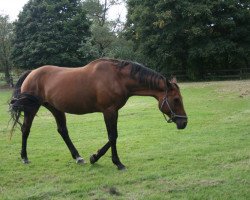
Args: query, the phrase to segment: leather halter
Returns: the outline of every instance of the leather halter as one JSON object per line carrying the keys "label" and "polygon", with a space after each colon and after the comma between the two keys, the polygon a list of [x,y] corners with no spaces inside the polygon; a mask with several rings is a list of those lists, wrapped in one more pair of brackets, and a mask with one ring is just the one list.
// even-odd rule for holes
{"label": "leather halter", "polygon": [[[165,119],[168,123],[170,123],[174,122],[175,119],[178,118],[188,119],[187,116],[181,115],[177,115],[171,108],[167,98],[167,93],[166,91],[166,95],[163,99],[160,109]],[[162,109],[164,105],[165,103],[168,107],[171,113],[170,117],[168,120],[167,117],[163,111],[162,110]]]}

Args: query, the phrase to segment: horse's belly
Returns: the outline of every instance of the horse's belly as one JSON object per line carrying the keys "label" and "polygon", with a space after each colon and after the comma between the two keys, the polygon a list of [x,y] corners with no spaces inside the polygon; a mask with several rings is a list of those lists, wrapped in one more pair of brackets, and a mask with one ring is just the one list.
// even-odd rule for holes
{"label": "horse's belly", "polygon": [[88,113],[97,112],[98,111],[95,106],[94,100],[91,101],[89,98],[89,100],[84,99],[84,100],[78,97],[79,98],[69,98],[71,99],[66,98],[58,100],[55,100],[50,103],[51,104],[57,109],[63,112],[69,113],[72,114],[84,114]]}
{"label": "horse's belly", "polygon": [[96,112],[95,103],[96,105],[95,95],[87,89],[86,88],[82,88],[82,90],[78,90],[74,87],[67,87],[67,84],[66,86],[58,88],[53,88],[49,90],[45,90],[45,101],[60,111],[73,114],[82,114]]}
{"label": "horse's belly", "polygon": [[87,106],[88,105],[78,105],[80,106],[74,105],[76,106],[72,106],[66,107],[68,106],[62,107],[62,111],[67,113],[74,114],[83,114],[97,112],[99,111],[91,105]]}

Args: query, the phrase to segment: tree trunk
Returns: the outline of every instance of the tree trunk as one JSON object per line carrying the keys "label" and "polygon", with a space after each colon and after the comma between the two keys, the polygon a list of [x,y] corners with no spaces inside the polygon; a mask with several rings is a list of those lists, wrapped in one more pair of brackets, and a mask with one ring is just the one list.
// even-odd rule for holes
{"label": "tree trunk", "polygon": [[8,61],[6,59],[5,63],[4,72],[5,76],[5,80],[6,82],[10,87],[14,87],[13,79],[10,72],[10,65]]}

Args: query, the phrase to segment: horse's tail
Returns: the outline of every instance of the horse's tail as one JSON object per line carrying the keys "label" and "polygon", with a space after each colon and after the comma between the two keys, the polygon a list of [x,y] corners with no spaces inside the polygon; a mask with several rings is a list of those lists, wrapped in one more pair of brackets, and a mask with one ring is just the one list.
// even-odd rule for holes
{"label": "horse's tail", "polygon": [[24,104],[23,106],[21,100],[20,102],[21,87],[24,81],[31,72],[33,70],[27,70],[29,71],[25,71],[20,77],[16,84],[15,84],[13,93],[11,98],[9,102],[9,110],[11,117],[10,121],[14,122],[13,123],[11,130],[11,136],[17,124],[19,124],[21,127],[22,123],[19,121],[20,115],[21,117],[21,112],[24,111]]}

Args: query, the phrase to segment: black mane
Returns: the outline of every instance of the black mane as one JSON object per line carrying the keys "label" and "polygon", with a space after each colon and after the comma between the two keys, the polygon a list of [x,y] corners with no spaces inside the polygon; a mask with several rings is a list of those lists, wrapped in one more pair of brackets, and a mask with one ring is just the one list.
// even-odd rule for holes
{"label": "black mane", "polygon": [[150,88],[151,89],[159,89],[159,85],[161,80],[166,80],[164,76],[149,68],[148,68],[141,64],[136,62],[120,60],[113,60],[111,61],[115,62],[118,67],[123,68],[127,66],[131,66],[130,77],[135,80],[136,80],[140,81],[138,82]]}

